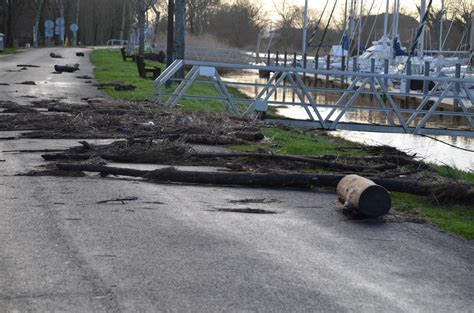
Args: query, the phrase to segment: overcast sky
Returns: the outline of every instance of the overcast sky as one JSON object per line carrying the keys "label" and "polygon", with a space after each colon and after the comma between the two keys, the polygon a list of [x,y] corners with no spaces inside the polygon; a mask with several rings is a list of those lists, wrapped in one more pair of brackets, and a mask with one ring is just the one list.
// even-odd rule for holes
{"label": "overcast sky", "polygon": [[[419,5],[421,1],[419,0],[401,0],[402,11],[413,14],[416,14],[416,5]],[[314,8],[319,11],[322,11],[327,0],[308,0],[309,7]],[[264,7],[266,11],[270,12],[274,11],[274,3],[281,3],[281,0],[260,0]],[[375,0],[374,8],[372,12],[374,13],[381,7],[380,13],[383,13],[385,9],[385,0]],[[304,6],[306,0],[288,0],[286,1],[291,2],[297,5]],[[345,0],[338,0],[338,11],[343,12],[344,8]],[[369,8],[373,0],[363,0],[364,7]],[[336,0],[329,0],[329,3],[327,11],[331,12],[330,11]],[[441,0],[434,0],[433,6],[437,7],[441,7]],[[392,8],[394,0],[390,0],[390,5]],[[361,0],[357,0],[358,6]],[[428,0],[426,1],[428,4]]]}

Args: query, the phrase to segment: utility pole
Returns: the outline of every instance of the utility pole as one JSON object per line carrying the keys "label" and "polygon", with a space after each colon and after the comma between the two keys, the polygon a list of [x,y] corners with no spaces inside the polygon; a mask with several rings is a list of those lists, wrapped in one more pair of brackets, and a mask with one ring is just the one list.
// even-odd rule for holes
{"label": "utility pole", "polygon": [[169,66],[173,63],[174,59],[174,10],[175,12],[174,5],[174,0],[168,0],[168,17],[167,38],[167,66]]}
{"label": "utility pole", "polygon": [[64,4],[63,0],[56,0],[56,2],[58,9],[61,20],[62,18],[63,24],[64,25],[56,25],[59,29],[59,37],[61,46],[64,47],[65,40],[64,33],[61,29],[63,27],[65,27],[64,14]]}
{"label": "utility pole", "polygon": [[307,40],[306,42],[307,35],[308,17],[308,0],[305,0],[304,15],[303,36],[302,45],[303,56],[304,55],[305,55],[307,51]]}
{"label": "utility pole", "polygon": [[38,5],[36,9],[37,9],[36,14],[35,20],[34,35],[34,47],[37,48],[39,43],[39,27],[41,16],[43,9],[45,0],[40,0]]}
{"label": "utility pole", "polygon": [[[175,28],[176,32],[175,36],[176,42],[176,58],[181,60],[185,60],[185,0],[176,0],[176,13]],[[184,70],[180,70],[177,74],[177,79],[184,79]]]}
{"label": "utility pole", "polygon": [[145,0],[139,0],[138,12],[139,16],[139,50],[138,54],[142,56],[144,55],[145,45],[145,23],[146,7]]}
{"label": "utility pole", "polygon": [[[76,15],[75,24],[78,25],[79,25],[79,21],[80,7],[81,0],[77,0]],[[78,40],[77,35],[77,31],[74,31],[73,34],[73,46],[76,47],[77,45]]]}
{"label": "utility pole", "polygon": [[120,33],[120,37],[121,45],[123,45],[124,36],[125,26],[126,13],[127,5],[127,0],[123,0],[122,7],[122,17]]}

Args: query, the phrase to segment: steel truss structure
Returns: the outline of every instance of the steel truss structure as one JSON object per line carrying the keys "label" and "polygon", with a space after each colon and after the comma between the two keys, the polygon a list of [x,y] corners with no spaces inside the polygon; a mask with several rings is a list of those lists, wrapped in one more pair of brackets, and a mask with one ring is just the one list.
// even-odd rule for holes
{"label": "steel truss structure", "polygon": [[[474,137],[474,79],[442,77],[383,74],[375,73],[312,69],[296,67],[265,66],[181,60],[175,60],[155,81],[155,99],[159,102],[171,107],[176,106],[182,98],[193,98],[205,101],[216,100],[222,101],[230,113],[241,115],[254,114],[258,111],[265,111],[269,104],[283,104],[271,99],[279,88],[291,89],[298,99],[290,104],[301,106],[307,114],[307,120],[289,120],[267,119],[272,123],[282,123],[297,126],[333,130],[337,129],[397,133],[462,136]],[[266,84],[254,84],[234,82],[231,84],[263,87],[254,98],[233,97],[226,86],[230,83],[223,80],[217,70],[255,70],[272,73]],[[318,103],[313,95],[315,90],[306,85],[303,78],[309,76],[332,78],[349,82],[344,87],[336,90],[340,95],[335,104]],[[341,121],[347,113],[355,110],[377,111],[385,113],[388,123],[387,125],[348,122]],[[451,116],[466,120],[469,126],[461,128],[442,128],[426,127],[432,116]],[[409,90],[399,91],[389,90],[388,81],[403,81],[408,84],[413,80],[421,81],[425,87],[423,93],[415,93]],[[216,90],[217,96],[195,95],[188,95],[187,91],[196,82],[212,84]],[[420,102],[416,109],[405,109],[398,106],[395,97],[406,97],[415,98]],[[355,106],[356,100],[367,93],[374,97],[379,107]],[[186,67],[191,69],[184,79],[180,80],[177,88],[165,88],[166,84],[174,80],[175,73]],[[453,110],[437,110],[445,102],[451,102]],[[428,90],[428,83],[434,83],[434,87]],[[323,89],[327,92],[334,92],[334,89]],[[329,114],[321,114],[324,109]]]}

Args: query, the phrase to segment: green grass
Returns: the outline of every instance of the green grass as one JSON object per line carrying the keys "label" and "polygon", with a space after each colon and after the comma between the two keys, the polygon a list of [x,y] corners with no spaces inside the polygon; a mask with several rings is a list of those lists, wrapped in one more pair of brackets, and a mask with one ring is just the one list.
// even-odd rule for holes
{"label": "green grass", "polygon": [[362,156],[367,154],[360,150],[347,151],[337,149],[337,147],[349,146],[353,146],[354,144],[339,137],[330,136],[324,132],[306,133],[289,130],[285,130],[278,128],[265,128],[262,131],[266,137],[270,138],[272,142],[271,144],[248,145],[234,146],[233,148],[240,151],[250,151],[262,148],[268,149],[278,153],[309,156],[319,156],[331,154],[348,154]]}
{"label": "green grass", "polygon": [[423,197],[408,194],[394,193],[392,194],[393,208],[398,211],[407,213],[424,218],[443,229],[449,232],[456,234],[469,240],[474,240],[474,207],[472,206],[451,204],[437,204]]}
{"label": "green grass", "polygon": [[[113,98],[118,99],[137,101],[153,100],[154,88],[154,84],[153,80],[140,78],[138,74],[136,63],[132,62],[123,62],[120,52],[98,49],[91,54],[91,61],[95,66],[94,73],[96,80],[100,83],[108,83],[121,82],[127,84],[131,84],[137,87],[134,91],[115,91],[113,87],[107,87],[105,90],[107,94]],[[222,102],[223,101],[194,99],[184,98],[179,103],[185,111],[191,112],[196,111],[202,111],[225,112],[226,109]],[[218,95],[212,84],[201,82],[192,85],[188,90],[187,95],[198,96],[217,97]],[[146,65],[160,67],[163,71],[166,67],[159,62],[146,61]],[[229,88],[229,92],[234,96],[242,97],[242,94],[237,90],[233,88]],[[176,84],[167,90],[169,94],[176,86]]]}
{"label": "green grass", "polygon": [[468,172],[464,171],[444,165],[433,165],[432,167],[433,169],[437,174],[441,176],[450,178],[454,180],[459,180],[474,184],[474,172]]}
{"label": "green grass", "polygon": [[14,48],[5,48],[3,52],[0,52],[0,56],[3,55],[9,55],[14,54],[18,51]]}

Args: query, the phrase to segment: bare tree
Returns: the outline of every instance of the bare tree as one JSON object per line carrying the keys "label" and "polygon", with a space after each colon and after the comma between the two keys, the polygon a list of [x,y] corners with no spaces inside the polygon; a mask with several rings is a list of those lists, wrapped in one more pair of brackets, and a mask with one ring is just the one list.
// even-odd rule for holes
{"label": "bare tree", "polygon": [[210,19],[213,13],[218,8],[221,3],[221,0],[205,0],[207,1],[199,0],[186,0],[186,17],[189,30],[191,34],[202,34],[206,29],[209,24]]}
{"label": "bare tree", "polygon": [[235,3],[221,6],[213,15],[210,20],[209,32],[218,39],[236,47],[244,47],[255,44],[259,35],[265,26],[266,22],[264,15],[262,11],[262,7],[253,3],[248,0],[238,0]]}
{"label": "bare tree", "polygon": [[34,46],[37,47],[38,47],[39,39],[39,27],[40,21],[44,6],[45,2],[45,0],[35,0],[35,7],[36,11],[35,22],[35,26],[34,33],[35,31],[34,38]]}

